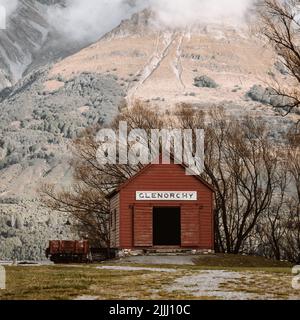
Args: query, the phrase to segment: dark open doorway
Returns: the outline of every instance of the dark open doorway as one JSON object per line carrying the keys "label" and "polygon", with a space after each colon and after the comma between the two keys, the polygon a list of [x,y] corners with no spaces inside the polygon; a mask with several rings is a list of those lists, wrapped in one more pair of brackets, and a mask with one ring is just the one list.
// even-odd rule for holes
{"label": "dark open doorway", "polygon": [[176,207],[154,207],[153,210],[153,242],[154,246],[181,246],[181,235],[180,208]]}

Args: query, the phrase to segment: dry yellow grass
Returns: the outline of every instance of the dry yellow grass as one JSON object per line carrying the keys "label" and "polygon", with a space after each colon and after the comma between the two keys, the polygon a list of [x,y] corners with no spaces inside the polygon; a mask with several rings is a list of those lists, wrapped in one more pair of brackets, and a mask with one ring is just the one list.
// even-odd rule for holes
{"label": "dry yellow grass", "polygon": [[[155,288],[160,288],[163,284],[167,284],[182,274],[182,270],[173,274],[163,273],[136,271],[121,271],[99,270],[92,266],[61,266],[19,267],[6,267],[7,273],[7,289],[0,291],[0,300],[47,300],[60,299],[58,300],[74,299],[80,296],[94,296],[98,299],[143,299],[160,298],[160,294],[154,294]],[[177,299],[189,298],[187,295],[177,296],[171,293],[169,294],[165,293],[164,298]]]}
{"label": "dry yellow grass", "polygon": [[70,266],[66,265],[50,266],[7,266],[7,289],[0,291],[0,300],[54,300],[83,298],[106,299],[200,299],[205,300],[218,298],[213,296],[207,296],[201,292],[197,295],[183,289],[172,291],[166,289],[180,277],[199,275],[204,270],[225,270],[239,272],[242,276],[238,279],[224,279],[219,286],[225,292],[244,292],[251,293],[255,297],[266,297],[277,299],[287,299],[300,297],[300,293],[292,289],[291,284],[292,276],[290,263],[272,261],[257,257],[222,255],[215,256],[201,256],[198,260],[198,265],[191,266],[173,265],[167,266],[151,265],[146,267],[153,267],[174,268],[175,272],[166,272],[132,271],[96,269],[96,265],[80,265]]}

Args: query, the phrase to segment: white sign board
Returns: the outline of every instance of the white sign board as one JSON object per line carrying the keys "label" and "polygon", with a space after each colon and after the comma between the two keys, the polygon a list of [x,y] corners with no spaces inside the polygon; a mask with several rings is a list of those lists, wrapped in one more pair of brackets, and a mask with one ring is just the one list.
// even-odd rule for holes
{"label": "white sign board", "polygon": [[139,201],[196,201],[198,200],[197,191],[136,191],[136,200]]}

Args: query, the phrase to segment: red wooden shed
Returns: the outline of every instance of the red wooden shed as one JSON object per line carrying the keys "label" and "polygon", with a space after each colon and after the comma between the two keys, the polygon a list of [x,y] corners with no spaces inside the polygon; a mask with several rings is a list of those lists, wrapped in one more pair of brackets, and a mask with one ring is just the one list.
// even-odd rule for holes
{"label": "red wooden shed", "polygon": [[110,226],[111,247],[118,249],[131,249],[135,250],[148,249],[183,249],[214,250],[214,226],[213,203],[214,190],[209,184],[199,177],[186,175],[185,165],[173,164],[150,164],[110,194],[111,221]]}

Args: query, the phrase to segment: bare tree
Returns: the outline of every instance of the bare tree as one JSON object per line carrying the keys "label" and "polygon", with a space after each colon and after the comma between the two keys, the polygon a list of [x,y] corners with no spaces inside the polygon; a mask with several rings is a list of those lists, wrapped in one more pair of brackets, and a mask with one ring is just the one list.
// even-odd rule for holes
{"label": "bare tree", "polygon": [[[96,139],[96,134],[101,129],[100,125],[95,127],[85,130],[80,137],[73,141],[72,145],[73,159],[71,163],[73,171],[73,182],[69,189],[61,190],[57,190],[54,185],[44,185],[41,192],[42,196],[42,200],[46,206],[56,211],[70,214],[75,222],[76,229],[82,237],[87,238],[97,246],[102,246],[109,247],[110,243],[109,234],[110,221],[111,217],[107,196],[110,192],[137,172],[144,166],[140,164],[134,165],[126,164],[122,165],[118,164],[109,164],[102,165],[97,160],[97,152],[99,145]],[[123,113],[118,116],[110,126],[113,129],[117,132],[120,121],[126,121],[128,125],[128,130],[136,128],[144,129],[148,131],[152,128],[160,128],[162,121],[158,119],[157,114],[146,107],[141,103],[137,101],[130,109],[124,109]]]}
{"label": "bare tree", "polygon": [[282,149],[280,156],[281,160],[281,166],[278,170],[280,173],[279,187],[273,200],[265,215],[260,219],[256,235],[259,239],[260,243],[260,248],[259,253],[271,258],[282,259],[286,259],[296,263],[300,263],[300,173],[300,137],[297,131],[297,125],[295,129],[291,130],[287,135],[286,145]]}
{"label": "bare tree", "polygon": [[247,118],[239,122],[235,119],[227,120],[223,120],[220,118],[215,118],[207,131],[207,135],[212,139],[207,146],[210,156],[206,164],[206,173],[211,180],[217,191],[216,201],[217,233],[216,241],[220,246],[222,251],[237,253],[249,249],[244,247],[245,242],[256,226],[259,219],[271,205],[278,182],[277,170],[278,166],[278,159],[276,151],[267,135],[267,128],[265,124],[253,119]]}
{"label": "bare tree", "polygon": [[291,181],[290,182],[290,189],[287,194],[288,202],[288,210],[287,221],[285,225],[287,229],[287,235],[286,240],[284,244],[284,249],[286,258],[291,261],[298,263],[300,262],[300,136],[296,127],[296,130],[293,130],[289,135],[289,142],[287,154],[287,166]]}
{"label": "bare tree", "polygon": [[214,186],[216,192],[215,217],[215,248],[220,252],[237,253],[249,250],[245,246],[246,241],[254,231],[257,223],[270,207],[280,180],[277,171],[279,164],[277,149],[272,146],[272,142],[267,133],[268,129],[264,122],[248,118],[240,119],[226,115],[223,109],[216,109],[206,116],[205,122],[203,113],[194,110],[186,106],[177,115],[181,120],[183,127],[193,128],[201,126],[205,128],[205,169],[204,178]]}
{"label": "bare tree", "polygon": [[260,32],[270,43],[274,48],[291,79],[288,86],[277,81],[272,87],[275,98],[272,104],[277,107],[284,109],[288,113],[295,109],[299,110],[300,104],[300,91],[299,87],[300,83],[300,27],[299,10],[300,0],[287,0],[283,1],[279,0],[263,0],[258,2],[258,14],[260,21]]}
{"label": "bare tree", "polygon": [[288,209],[287,211],[288,201],[286,196],[289,182],[288,179],[288,171],[284,161],[282,167],[278,169],[280,172],[277,190],[273,200],[263,216],[259,220],[255,231],[254,238],[256,238],[257,245],[253,249],[258,253],[268,258],[275,258],[276,260],[280,260],[284,258],[284,244],[286,240],[288,230],[287,227]]}
{"label": "bare tree", "polygon": [[[271,246],[275,256],[279,259],[282,255],[278,247],[282,237],[281,230],[277,226],[281,216],[281,208],[288,203],[284,197],[286,186],[282,171],[282,155],[272,139],[268,134],[268,127],[263,121],[246,118],[242,119],[226,115],[223,109],[216,109],[206,114],[187,105],[182,105],[172,114],[162,114],[158,117],[156,113],[138,102],[132,108],[124,110],[111,125],[117,131],[120,121],[126,121],[128,125],[128,130],[136,128],[144,129],[149,135],[151,129],[171,128],[187,129],[204,128],[206,134],[205,149],[205,170],[202,176],[215,187],[216,192],[215,203],[215,235],[217,251],[232,253],[252,252],[248,245],[250,240],[257,241],[256,229],[259,224],[268,223],[271,227],[265,228],[263,237]],[[109,223],[110,217],[109,206],[106,197],[114,188],[137,172],[144,166],[140,163],[134,166],[128,164],[122,165],[110,164],[102,165],[98,163],[96,156],[98,145],[95,136],[99,128],[94,128],[85,131],[83,135],[74,142],[74,159],[72,163],[74,174],[74,182],[69,190],[58,191],[52,186],[46,186],[43,191],[46,196],[46,204],[57,211],[69,212],[78,222],[80,232],[87,234],[89,238],[105,246],[109,246]],[[295,245],[295,232],[290,239],[290,248]],[[293,163],[297,168],[294,175],[298,172],[298,163]],[[291,208],[295,202],[289,202]]]}

